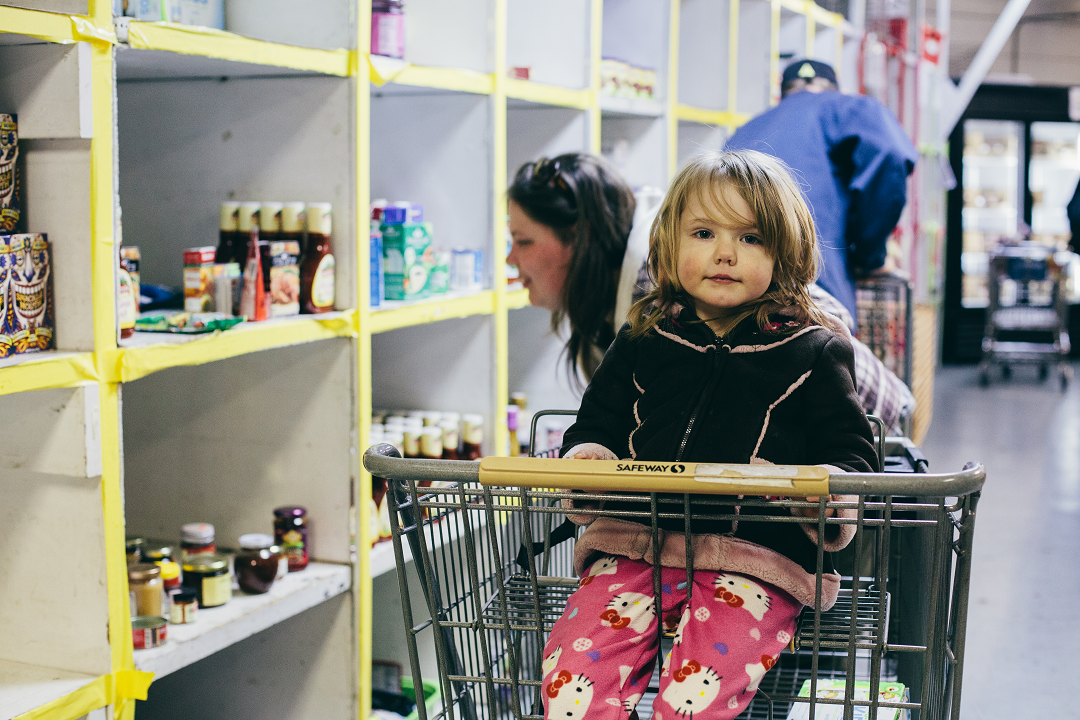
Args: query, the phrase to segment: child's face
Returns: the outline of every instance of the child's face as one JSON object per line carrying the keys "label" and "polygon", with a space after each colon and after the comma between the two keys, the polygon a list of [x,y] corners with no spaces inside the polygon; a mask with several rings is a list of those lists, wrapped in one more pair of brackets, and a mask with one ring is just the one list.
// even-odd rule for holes
{"label": "child's face", "polygon": [[724,212],[706,197],[704,206],[701,199],[692,196],[680,218],[678,248],[678,277],[683,288],[693,298],[698,315],[706,321],[727,316],[731,310],[761,297],[771,285],[774,260],[766,250],[757,228],[753,211],[737,192],[724,186],[719,191],[729,212]]}

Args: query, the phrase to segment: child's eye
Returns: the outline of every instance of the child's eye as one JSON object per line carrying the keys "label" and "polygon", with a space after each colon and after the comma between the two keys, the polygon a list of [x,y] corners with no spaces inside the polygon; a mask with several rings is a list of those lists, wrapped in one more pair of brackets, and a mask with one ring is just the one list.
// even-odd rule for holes
{"label": "child's eye", "polygon": [[746,235],[742,237],[742,241],[748,244],[755,245],[762,244],[762,241],[760,237],[750,234],[752,235]]}
{"label": "child's eye", "polygon": [[704,240],[712,239],[713,236],[710,230],[704,229],[700,229],[693,232],[693,237]]}

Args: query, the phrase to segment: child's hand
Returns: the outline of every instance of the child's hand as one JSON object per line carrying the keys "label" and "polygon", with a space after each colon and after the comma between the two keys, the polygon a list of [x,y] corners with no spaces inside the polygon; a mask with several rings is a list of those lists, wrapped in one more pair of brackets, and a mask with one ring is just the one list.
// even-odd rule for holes
{"label": "child's hand", "polygon": [[569,457],[569,459],[601,460],[606,458],[601,453],[589,448],[582,448]]}
{"label": "child's hand", "polygon": [[[803,508],[791,508],[793,514],[815,519],[819,519],[819,507],[807,507]],[[836,513],[835,508],[827,508],[825,512],[825,517],[834,517]],[[812,502],[816,503],[820,501],[819,497],[810,496],[804,499],[808,502]],[[829,501],[835,500],[837,496],[829,496]]]}

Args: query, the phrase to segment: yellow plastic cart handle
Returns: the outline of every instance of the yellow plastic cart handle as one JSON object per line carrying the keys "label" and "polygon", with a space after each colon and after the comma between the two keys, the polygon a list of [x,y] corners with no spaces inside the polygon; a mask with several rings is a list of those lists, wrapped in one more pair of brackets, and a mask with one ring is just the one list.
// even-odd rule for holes
{"label": "yellow plastic cart handle", "polygon": [[485,486],[575,489],[592,492],[650,492],[748,495],[820,496],[829,494],[829,469],[818,466],[723,464],[713,463],[682,463],[530,458],[485,457],[479,463],[479,481]]}

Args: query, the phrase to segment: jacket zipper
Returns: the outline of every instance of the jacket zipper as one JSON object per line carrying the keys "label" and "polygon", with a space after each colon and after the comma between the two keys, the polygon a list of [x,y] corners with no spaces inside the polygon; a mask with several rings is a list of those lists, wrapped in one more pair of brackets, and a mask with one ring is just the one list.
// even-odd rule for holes
{"label": "jacket zipper", "polygon": [[690,418],[675,458],[675,462],[681,461],[697,418],[712,390],[717,380],[722,357],[721,354],[725,357],[731,349],[729,345],[724,344],[720,351],[713,349],[714,358],[713,365],[713,370],[709,379],[700,397]]}

